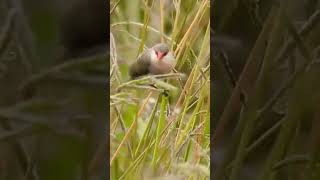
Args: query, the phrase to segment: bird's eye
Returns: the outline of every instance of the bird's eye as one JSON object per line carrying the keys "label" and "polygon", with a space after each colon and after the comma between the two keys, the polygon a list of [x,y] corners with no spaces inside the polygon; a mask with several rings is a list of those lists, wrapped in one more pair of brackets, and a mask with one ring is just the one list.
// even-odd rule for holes
{"label": "bird's eye", "polygon": [[156,55],[158,55],[158,53],[159,52],[155,51]]}
{"label": "bird's eye", "polygon": [[164,56],[166,56],[168,52],[166,52],[165,51]]}

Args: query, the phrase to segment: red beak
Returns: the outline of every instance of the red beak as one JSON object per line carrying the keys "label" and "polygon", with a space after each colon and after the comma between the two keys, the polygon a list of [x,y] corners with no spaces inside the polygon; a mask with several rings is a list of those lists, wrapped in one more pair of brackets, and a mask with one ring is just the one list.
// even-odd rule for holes
{"label": "red beak", "polygon": [[164,55],[165,57],[165,53],[161,52],[157,52],[157,56],[158,60],[161,60],[163,57]]}

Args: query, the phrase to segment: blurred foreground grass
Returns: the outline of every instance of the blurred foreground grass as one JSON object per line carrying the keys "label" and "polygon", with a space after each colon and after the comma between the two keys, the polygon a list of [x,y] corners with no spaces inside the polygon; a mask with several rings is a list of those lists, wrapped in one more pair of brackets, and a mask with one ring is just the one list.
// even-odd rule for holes
{"label": "blurred foreground grass", "polygon": [[[210,23],[209,19],[210,5],[208,0],[197,1],[189,0],[183,1],[179,0],[167,1],[169,0],[145,1],[141,0],[123,1],[113,0],[110,5],[111,22],[110,28],[110,83],[110,153],[111,179],[209,179],[210,157],[209,141],[210,125],[210,87],[210,66],[209,62],[210,46]],[[135,61],[137,56],[146,48],[150,47],[159,42],[165,42],[170,45],[177,59],[176,72],[164,75],[156,78],[148,76],[130,82],[128,75],[128,65]],[[150,83],[155,84],[158,88],[151,88]]]}

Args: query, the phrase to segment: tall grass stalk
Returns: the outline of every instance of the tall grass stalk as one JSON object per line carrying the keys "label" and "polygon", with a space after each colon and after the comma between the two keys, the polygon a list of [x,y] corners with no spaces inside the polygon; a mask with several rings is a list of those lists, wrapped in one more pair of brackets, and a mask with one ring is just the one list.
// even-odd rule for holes
{"label": "tall grass stalk", "polygon": [[156,134],[156,138],[154,150],[152,162],[154,168],[158,167],[157,166],[158,155],[160,150],[162,150],[159,148],[160,140],[160,134],[164,127],[166,113],[167,109],[166,110],[168,98],[166,95],[162,95],[161,105],[160,110],[160,115],[159,120],[157,124]]}

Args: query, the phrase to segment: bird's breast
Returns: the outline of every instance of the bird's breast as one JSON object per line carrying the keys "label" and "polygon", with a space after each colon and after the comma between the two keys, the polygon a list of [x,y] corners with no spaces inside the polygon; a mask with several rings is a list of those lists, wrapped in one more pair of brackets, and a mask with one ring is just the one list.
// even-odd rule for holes
{"label": "bird's breast", "polygon": [[164,59],[160,60],[156,60],[152,61],[149,68],[150,68],[149,70],[151,74],[161,74],[170,73],[170,72],[173,68],[175,64],[175,59],[172,57],[165,57]]}

